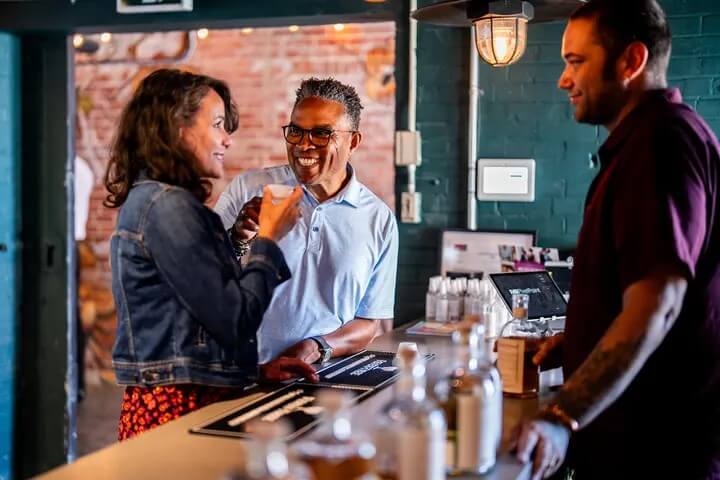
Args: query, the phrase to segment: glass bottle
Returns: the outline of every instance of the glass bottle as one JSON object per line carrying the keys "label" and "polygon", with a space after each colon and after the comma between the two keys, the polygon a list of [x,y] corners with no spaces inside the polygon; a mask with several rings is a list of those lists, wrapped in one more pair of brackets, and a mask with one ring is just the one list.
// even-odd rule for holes
{"label": "glass bottle", "polygon": [[486,276],[481,280],[479,282],[480,294],[483,298],[486,303],[491,303],[495,301],[496,294],[491,280]]}
{"label": "glass bottle", "polygon": [[480,324],[463,323],[453,334],[453,345],[454,357],[450,373],[435,386],[435,393],[445,413],[448,425],[447,445],[446,449],[448,469],[453,474],[484,474],[494,466],[502,435],[502,387],[499,374],[487,357],[484,347],[484,327]]}
{"label": "glass bottle", "polygon": [[453,323],[458,322],[462,319],[462,301],[461,284],[457,279],[449,281],[448,298],[448,320]]}
{"label": "glass bottle", "polygon": [[429,280],[428,290],[426,294],[426,298],[425,315],[426,321],[435,321],[436,315],[436,304],[439,287],[443,277],[437,276],[433,276]]}
{"label": "glass bottle", "polygon": [[532,360],[539,349],[548,328],[547,322],[542,320],[534,321],[528,320],[529,304],[530,299],[528,294],[516,293],[512,295],[512,319],[504,325],[497,341],[497,363],[503,382],[504,393],[510,396],[526,398],[537,396],[539,388],[539,366],[535,365]]}
{"label": "glass bottle", "polygon": [[275,422],[270,422],[259,420],[255,420],[248,425],[248,432],[253,435],[247,443],[247,452],[245,464],[243,469],[231,472],[224,476],[222,480],[312,480],[311,472],[302,464],[294,461],[288,453],[287,446],[283,439],[291,431],[287,421],[281,419]]}
{"label": "glass bottle", "polygon": [[373,444],[366,436],[353,431],[349,410],[349,397],[342,391],[338,389],[325,389],[318,392],[316,403],[323,411],[323,420],[319,429],[308,438],[299,442],[295,446],[295,451],[302,460],[308,465],[316,480],[357,479],[368,479],[375,478],[373,472],[373,463],[376,450]]}
{"label": "glass bottle", "polygon": [[411,344],[398,350],[397,363],[400,369],[400,375],[395,385],[394,396],[382,409],[378,427],[375,432],[377,450],[376,465],[378,473],[383,480],[441,480],[445,478],[445,455],[446,423],[442,410],[426,394],[426,367],[424,359]]}
{"label": "glass bottle", "polygon": [[478,323],[482,321],[482,311],[483,301],[480,290],[480,283],[478,279],[472,279],[468,282],[467,291],[464,300],[464,311],[463,320],[473,323]]}
{"label": "glass bottle", "polygon": [[493,303],[482,302],[480,308],[480,322],[484,328],[485,336],[484,334],[485,351],[491,363],[495,364],[497,356],[496,355],[496,342],[500,329],[500,318],[498,311]]}
{"label": "glass bottle", "polygon": [[449,299],[448,291],[449,287],[449,279],[445,278],[440,282],[439,290],[436,299],[436,310],[435,321],[441,323],[448,323],[449,321],[448,301]]}

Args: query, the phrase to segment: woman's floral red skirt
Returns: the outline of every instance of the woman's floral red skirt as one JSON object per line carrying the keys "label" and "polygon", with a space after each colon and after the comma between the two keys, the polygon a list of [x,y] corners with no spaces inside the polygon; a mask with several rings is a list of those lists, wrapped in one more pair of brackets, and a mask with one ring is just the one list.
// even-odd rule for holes
{"label": "woman's floral red skirt", "polygon": [[128,386],[124,392],[118,429],[118,440],[122,441],[148,430],[164,424],[186,414],[215,402],[229,400],[240,397],[243,393],[241,388],[225,387],[218,387],[189,384],[148,387]]}

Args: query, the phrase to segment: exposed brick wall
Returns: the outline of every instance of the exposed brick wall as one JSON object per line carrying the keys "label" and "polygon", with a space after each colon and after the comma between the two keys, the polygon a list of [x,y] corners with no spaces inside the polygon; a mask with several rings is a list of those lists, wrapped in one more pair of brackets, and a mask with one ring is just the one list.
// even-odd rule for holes
{"label": "exposed brick wall", "polygon": [[[213,30],[205,40],[199,40],[193,53],[179,67],[218,77],[229,83],[240,112],[240,130],[233,135],[234,142],[226,157],[226,182],[241,171],[286,163],[285,147],[280,127],[288,121],[295,91],[301,80],[310,76],[332,76],[357,88],[364,105],[361,123],[364,141],[352,160],[360,179],[393,209],[395,205],[393,154],[395,96],[393,79],[395,27],[393,22],[366,24],[347,24],[341,32],[330,26],[305,27],[291,33],[287,28],[263,28],[247,33],[241,30]],[[88,241],[101,259],[96,270],[84,273],[85,278],[109,285],[109,267],[107,263],[108,240],[115,223],[115,212],[102,206],[105,191],[100,182],[107,160],[107,154],[121,109],[128,100],[138,82],[155,67],[144,67],[136,63],[97,65],[78,64],[75,75],[78,88],[81,131],[77,144],[78,153],[89,161],[96,174],[97,184],[92,194],[88,227]],[[183,50],[185,39],[182,33],[166,33],[145,38],[135,52],[136,57],[145,58],[175,55]],[[112,42],[117,51],[112,54],[105,45],[93,58],[122,58],[127,46],[142,38],[137,34],[114,35]],[[225,182],[219,182],[214,193],[218,194]],[[80,55],[78,61],[87,61],[90,57]]]}
{"label": "exposed brick wall", "polygon": [[[575,123],[566,95],[555,86],[563,67],[560,55],[560,45],[565,22],[530,24],[527,52],[520,62],[508,68],[495,69],[481,62],[479,84],[484,93],[480,101],[478,156],[489,158],[533,158],[537,161],[536,198],[535,203],[478,202],[478,225],[480,229],[537,230],[539,244],[550,246],[573,247],[582,221],[583,202],[589,185],[597,170],[590,167],[589,154],[594,153],[606,137],[605,130]],[[423,137],[423,165],[418,170],[418,189],[423,195],[423,225],[402,227],[398,291],[398,318],[406,321],[422,315],[427,277],[438,269],[438,231],[443,228],[461,228],[465,226],[466,152],[466,128],[469,30],[436,27],[421,24],[419,30],[418,63],[418,127]],[[673,52],[669,73],[669,83],[682,89],[686,102],[698,109],[716,133],[720,134],[720,2],[713,0],[659,0],[669,16],[673,35]],[[421,6],[433,1],[423,0]]]}

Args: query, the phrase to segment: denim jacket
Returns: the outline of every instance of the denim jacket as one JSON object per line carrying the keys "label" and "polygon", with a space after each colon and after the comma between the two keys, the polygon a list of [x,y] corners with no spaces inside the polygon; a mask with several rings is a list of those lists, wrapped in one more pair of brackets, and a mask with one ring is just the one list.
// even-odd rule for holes
{"label": "denim jacket", "polygon": [[112,288],[118,315],[117,335],[113,351],[113,364],[119,384],[148,386],[185,383],[225,386],[243,386],[253,381],[257,374],[257,350],[256,333],[275,287],[291,277],[281,251],[274,242],[262,239],[253,242],[249,261],[243,271],[233,254],[231,243],[219,217],[185,189],[142,178],[132,188],[118,215],[117,226],[111,241]]}

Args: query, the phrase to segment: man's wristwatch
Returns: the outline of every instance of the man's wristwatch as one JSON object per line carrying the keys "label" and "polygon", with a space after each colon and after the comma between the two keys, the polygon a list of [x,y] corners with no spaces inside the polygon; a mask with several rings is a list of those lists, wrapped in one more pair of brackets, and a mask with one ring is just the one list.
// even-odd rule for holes
{"label": "man's wristwatch", "polygon": [[318,344],[318,346],[321,357],[319,361],[321,364],[325,363],[331,359],[333,353],[333,349],[328,343],[322,336],[317,336],[309,338],[314,341]]}

